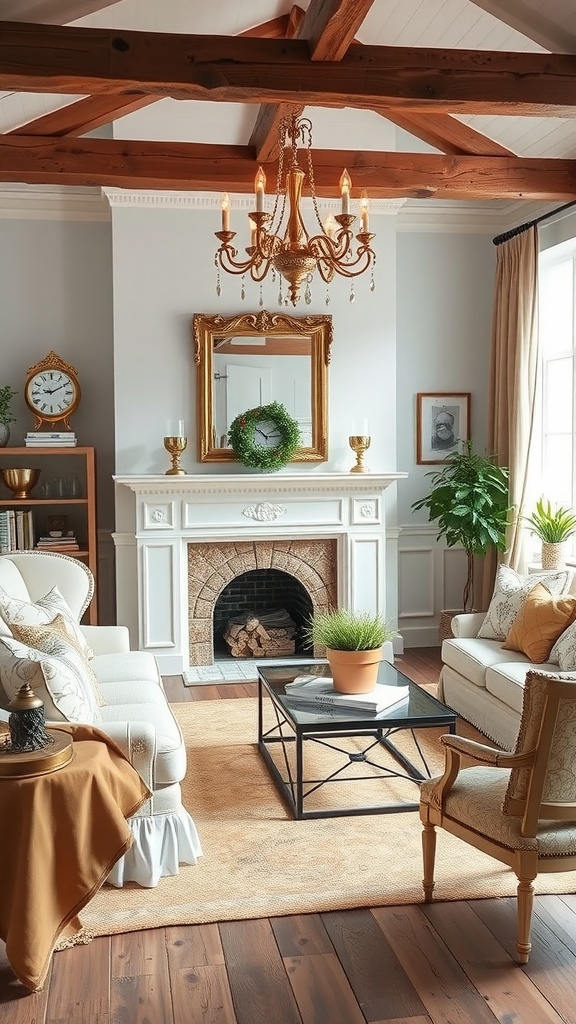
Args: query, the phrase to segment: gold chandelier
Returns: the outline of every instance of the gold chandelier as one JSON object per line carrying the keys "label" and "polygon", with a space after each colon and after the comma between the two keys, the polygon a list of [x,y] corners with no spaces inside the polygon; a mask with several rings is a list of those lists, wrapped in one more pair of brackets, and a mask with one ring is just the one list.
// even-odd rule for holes
{"label": "gold chandelier", "polygon": [[[374,290],[373,272],[375,255],[370,243],[375,236],[369,232],[368,196],[362,191],[360,206],[360,232],[353,236],[352,225],[356,217],[350,213],[351,178],[345,168],[340,179],[341,213],[335,216],[330,215],[323,226],[318,211],[311,152],[312,146],[312,125],[310,120],[293,113],[281,120],[279,128],[279,166],[272,214],[263,210],[266,180],[263,168],[259,167],[254,183],[256,209],[248,214],[251,232],[250,245],[245,248],[247,259],[241,260],[233,243],[236,233],[230,230],[230,203],[228,195],[223,195],[221,231],[214,232],[221,243],[215,255],[215,265],[234,275],[248,275],[256,282],[262,282],[270,270],[280,275],[279,303],[298,303],[302,283],[306,280],[305,301],[311,302],[310,284],[315,270],[328,285],[336,273],[346,278],[354,278],[371,268],[370,291]],[[306,176],[320,233],[309,235],[304,223],[300,206],[304,181]],[[298,143],[307,150],[307,175],[298,165]],[[282,294],[282,277],[289,284],[288,295]],[[216,292],[221,293],[219,271]],[[354,301],[353,283],[349,300]],[[358,243],[354,252],[354,237]]]}

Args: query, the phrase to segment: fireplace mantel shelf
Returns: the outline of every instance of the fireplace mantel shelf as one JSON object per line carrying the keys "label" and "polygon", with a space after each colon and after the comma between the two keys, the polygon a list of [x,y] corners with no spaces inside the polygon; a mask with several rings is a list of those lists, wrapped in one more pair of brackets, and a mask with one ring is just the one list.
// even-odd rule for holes
{"label": "fireplace mantel shelf", "polygon": [[297,492],[334,493],[372,493],[386,488],[393,483],[409,476],[406,472],[387,473],[325,473],[313,475],[309,473],[289,474],[188,474],[179,476],[161,475],[118,475],[113,478],[116,484],[124,485],[137,494],[201,494],[228,493],[241,494]]}

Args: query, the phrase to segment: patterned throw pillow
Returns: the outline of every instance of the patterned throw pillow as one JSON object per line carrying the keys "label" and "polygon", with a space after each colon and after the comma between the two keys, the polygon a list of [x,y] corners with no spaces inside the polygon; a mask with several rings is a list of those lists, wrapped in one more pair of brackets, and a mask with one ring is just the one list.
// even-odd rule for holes
{"label": "patterned throw pillow", "polygon": [[88,661],[95,657],[84,636],[72,611],[58,588],[55,587],[35,603],[13,598],[0,589],[0,616],[12,632],[11,625],[24,626],[36,626],[50,624],[59,613],[65,619],[70,635],[75,638],[78,650]]}
{"label": "patterned throw pillow", "polygon": [[564,631],[556,641],[549,656],[549,660],[554,663],[558,664],[561,671],[572,672],[576,672],[576,622],[572,622]]}
{"label": "patterned throw pillow", "polygon": [[[82,660],[86,679],[90,686],[97,704],[101,707],[107,703],[98,686],[97,679],[95,674],[78,643],[77,632],[71,630],[69,621],[59,614],[47,625],[33,626],[27,626],[12,624],[11,629],[13,637],[28,646],[42,652],[60,657],[65,657],[69,655],[71,648]],[[85,642],[81,647],[86,647]]]}
{"label": "patterned throw pillow", "polygon": [[488,611],[477,635],[480,638],[504,641],[507,636],[514,621],[522,606],[527,595],[538,583],[542,583],[554,598],[566,592],[571,582],[571,574],[567,571],[559,571],[555,573],[539,573],[522,576],[508,566],[500,566],[498,569],[495,587]]}
{"label": "patterned throw pillow", "polygon": [[576,597],[566,595],[554,598],[542,583],[538,583],[527,595],[520,611],[515,619],[503,645],[503,649],[523,652],[534,663],[542,663],[547,661],[554,643],[567,627],[576,617]]}
{"label": "patterned throw pillow", "polygon": [[23,683],[28,682],[45,704],[45,717],[47,721],[60,721],[81,722],[98,725],[102,717],[90,683],[86,676],[86,662],[69,644],[66,656],[53,655],[31,648],[14,638],[0,636],[0,681],[9,701],[14,697]]}

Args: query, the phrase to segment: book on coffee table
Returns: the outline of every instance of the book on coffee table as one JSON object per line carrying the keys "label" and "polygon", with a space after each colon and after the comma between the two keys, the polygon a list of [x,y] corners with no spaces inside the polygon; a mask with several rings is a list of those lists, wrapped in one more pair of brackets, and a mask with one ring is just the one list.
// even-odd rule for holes
{"label": "book on coffee table", "polygon": [[402,703],[409,695],[409,686],[395,686],[383,684],[377,684],[374,690],[366,693],[351,694],[338,692],[334,688],[332,678],[307,675],[296,676],[293,682],[285,684],[285,695],[291,699],[304,703],[320,704],[332,707],[340,707],[347,710],[353,709],[363,711],[378,713]]}

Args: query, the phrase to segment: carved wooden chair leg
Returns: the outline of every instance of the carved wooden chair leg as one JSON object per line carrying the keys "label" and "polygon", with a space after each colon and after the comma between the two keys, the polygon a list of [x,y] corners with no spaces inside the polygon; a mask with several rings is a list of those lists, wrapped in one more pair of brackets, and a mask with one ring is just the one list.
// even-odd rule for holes
{"label": "carved wooden chair leg", "polygon": [[422,839],[423,865],[424,876],[423,881],[424,897],[426,902],[431,901],[435,884],[434,879],[434,873],[436,846],[436,834],[435,825],[428,823],[423,823]]}
{"label": "carved wooden chair leg", "polygon": [[532,946],[530,939],[531,931],[531,923],[534,895],[534,888],[532,884],[534,877],[521,879],[518,875],[519,881],[517,889],[517,905],[518,923],[517,940],[518,962],[524,964],[528,962]]}

